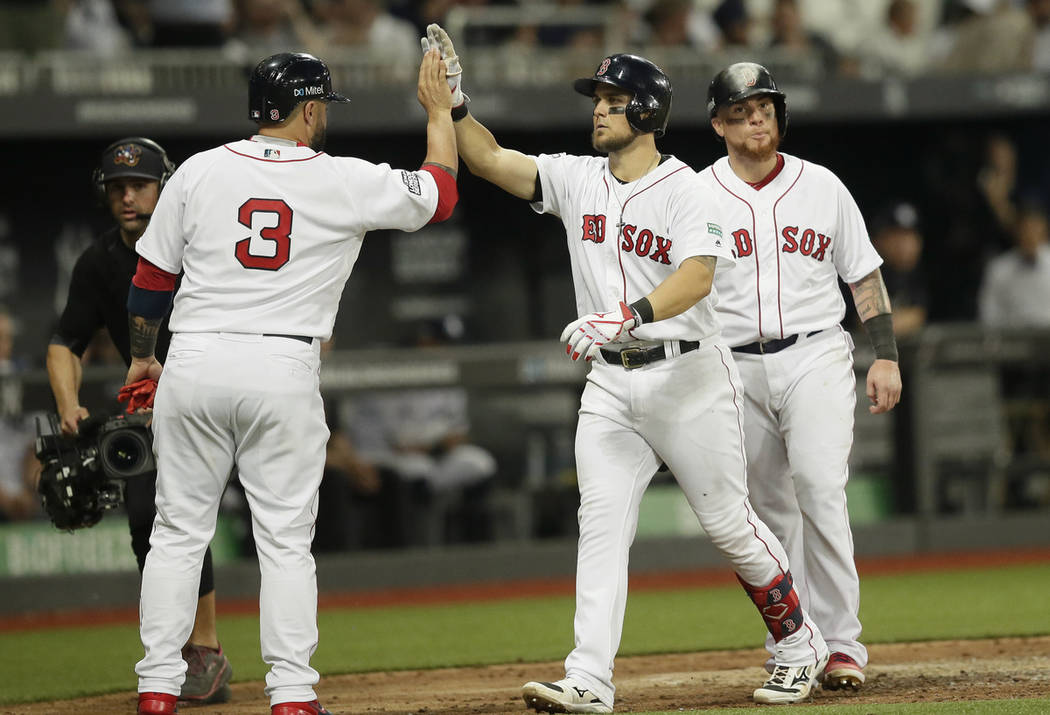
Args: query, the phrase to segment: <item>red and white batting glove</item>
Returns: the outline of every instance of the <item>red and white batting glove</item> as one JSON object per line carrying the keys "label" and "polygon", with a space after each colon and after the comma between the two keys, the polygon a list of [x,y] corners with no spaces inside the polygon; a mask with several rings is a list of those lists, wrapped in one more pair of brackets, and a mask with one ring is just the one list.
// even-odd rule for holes
{"label": "red and white batting glove", "polygon": [[567,325],[561,335],[560,340],[567,343],[567,353],[574,362],[582,358],[586,361],[592,360],[604,345],[634,339],[630,332],[637,324],[637,320],[631,308],[621,301],[615,311],[588,314]]}
{"label": "red and white batting glove", "polygon": [[155,394],[157,387],[157,382],[150,378],[146,378],[124,386],[118,393],[117,398],[119,402],[127,402],[126,412],[133,415],[140,409],[152,409],[154,402]]}

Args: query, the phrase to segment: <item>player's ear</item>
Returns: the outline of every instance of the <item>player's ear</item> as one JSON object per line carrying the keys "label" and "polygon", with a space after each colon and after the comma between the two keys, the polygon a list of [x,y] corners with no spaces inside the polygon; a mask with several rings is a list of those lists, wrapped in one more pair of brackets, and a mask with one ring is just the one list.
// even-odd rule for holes
{"label": "player's ear", "polygon": [[724,138],[725,134],[723,122],[719,117],[716,116],[711,118],[710,122],[712,127],[718,136]]}

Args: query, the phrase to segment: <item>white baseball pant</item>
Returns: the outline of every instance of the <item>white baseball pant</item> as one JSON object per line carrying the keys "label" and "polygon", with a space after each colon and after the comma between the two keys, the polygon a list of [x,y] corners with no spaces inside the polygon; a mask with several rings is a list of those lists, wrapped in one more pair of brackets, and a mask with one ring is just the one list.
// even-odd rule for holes
{"label": "white baseball pant", "polygon": [[[786,554],[772,533],[754,513],[748,500],[743,439],[743,397],[739,374],[727,348],[707,340],[698,350],[632,370],[599,362],[592,366],[582,398],[576,438],[576,461],[580,498],[576,588],[575,647],[565,661],[567,675],[586,685],[605,703],[612,706],[615,689],[612,682],[613,662],[620,643],[627,595],[629,548],[635,536],[641,497],[663,459],[675,476],[709,538],[745,582],[762,588],[789,569]],[[778,663],[793,665],[813,662],[825,648],[818,629],[804,627],[778,644]]]}
{"label": "white baseball pant", "polygon": [[[745,387],[745,426],[749,486],[754,507],[786,548],[800,602],[820,627],[831,650],[848,654],[864,668],[868,652],[858,640],[862,629],[858,616],[860,590],[846,500],[849,455],[852,447],[856,390],[851,337],[837,326],[810,337],[802,336],[794,346],[766,356],[734,353]],[[772,640],[767,638],[767,648],[772,653]]]}
{"label": "white baseball pant", "polygon": [[173,337],[155,401],[153,429],[158,468],[157,513],[142,581],[140,627],[145,656],[136,666],[140,692],[179,693],[187,669],[180,652],[193,626],[202,556],[214,533],[219,502],[229,476],[235,464],[249,504],[261,575],[260,608],[260,640],[263,659],[270,667],[265,686],[272,703],[314,700],[318,675],[309,662],[318,642],[315,564],[310,550],[328,436],[319,389],[319,346],[284,337],[231,333],[180,333]]}

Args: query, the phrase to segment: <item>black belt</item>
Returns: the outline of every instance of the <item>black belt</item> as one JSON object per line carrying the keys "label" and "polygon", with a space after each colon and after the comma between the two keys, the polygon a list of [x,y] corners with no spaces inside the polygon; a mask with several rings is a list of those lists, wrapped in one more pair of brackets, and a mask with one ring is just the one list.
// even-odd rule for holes
{"label": "black belt", "polygon": [[[650,363],[662,360],[667,357],[664,345],[660,344],[652,347],[626,347],[619,351],[606,349],[601,349],[601,353],[608,363],[614,365],[618,364],[627,369],[635,369]],[[678,341],[679,349],[682,354],[698,349],[700,341]]]}
{"label": "black belt", "polygon": [[[732,352],[754,354],[770,354],[778,352],[796,343],[799,338],[799,334],[794,334],[782,339],[761,340],[731,348]],[[820,329],[806,333],[806,337],[810,337],[822,331]]]}
{"label": "black belt", "polygon": [[262,334],[266,337],[275,337],[286,338],[300,341],[308,344],[312,344],[313,338],[311,337],[298,335],[280,334]]}

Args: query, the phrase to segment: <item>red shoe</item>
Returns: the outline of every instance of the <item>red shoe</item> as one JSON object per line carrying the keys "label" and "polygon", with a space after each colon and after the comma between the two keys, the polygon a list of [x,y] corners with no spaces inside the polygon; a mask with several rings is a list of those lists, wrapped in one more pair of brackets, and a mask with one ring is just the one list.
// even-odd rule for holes
{"label": "red shoe", "polygon": [[847,689],[857,691],[865,681],[865,676],[862,669],[852,657],[840,652],[833,652],[824,671],[823,684],[824,690],[834,690]]}
{"label": "red shoe", "polygon": [[177,697],[172,694],[152,692],[144,692],[139,694],[138,705],[137,711],[138,715],[177,715]]}
{"label": "red shoe", "polygon": [[316,700],[310,702],[289,702],[276,704],[271,707],[271,715],[333,715]]}

